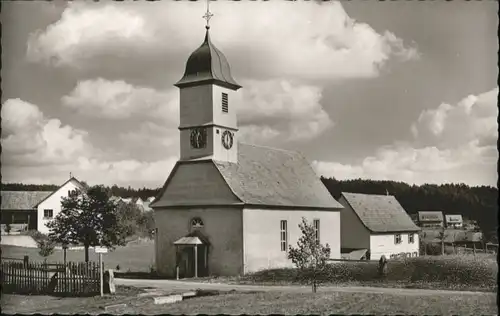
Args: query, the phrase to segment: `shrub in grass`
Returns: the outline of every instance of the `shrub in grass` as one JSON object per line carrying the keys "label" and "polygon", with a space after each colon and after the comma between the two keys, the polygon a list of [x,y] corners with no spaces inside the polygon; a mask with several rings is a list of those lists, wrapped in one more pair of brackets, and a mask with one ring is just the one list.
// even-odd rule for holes
{"label": "shrub in grass", "polygon": [[275,283],[286,282],[298,282],[300,278],[300,269],[294,268],[280,268],[278,269],[274,269],[262,270],[248,275],[244,278],[256,282],[271,282]]}
{"label": "shrub in grass", "polygon": [[[379,279],[377,270],[379,263],[375,261],[359,262],[341,262],[330,264],[316,276],[318,281],[332,283],[363,282],[429,283],[437,283],[454,287],[475,287],[492,289],[496,287],[498,267],[494,257],[490,259],[477,256],[426,256],[424,257],[410,258],[388,261],[388,274],[384,280]],[[255,282],[292,283],[306,283],[311,272],[306,269],[302,270],[291,268],[284,268],[259,271],[244,277]]]}
{"label": "shrub in grass", "polygon": [[47,235],[44,234],[36,230],[28,230],[26,234],[31,237],[32,237],[35,242],[37,243],[41,241],[45,240],[48,238]]}

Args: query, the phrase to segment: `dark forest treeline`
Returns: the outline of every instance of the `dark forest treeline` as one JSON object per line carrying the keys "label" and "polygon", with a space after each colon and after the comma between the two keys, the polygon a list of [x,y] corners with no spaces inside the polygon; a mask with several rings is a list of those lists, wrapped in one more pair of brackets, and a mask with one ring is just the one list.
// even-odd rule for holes
{"label": "dark forest treeline", "polygon": [[[338,181],[333,178],[327,178],[321,177],[322,181],[331,194],[338,200],[341,192],[347,192],[371,194],[384,194],[388,193],[395,196],[409,214],[414,214],[419,210],[440,210],[447,214],[460,214],[466,218],[476,220],[488,239],[493,241],[497,234],[498,212],[498,189],[490,186],[471,187],[464,184],[449,184],[435,185],[431,184],[419,185],[409,185],[404,182],[364,180],[359,179]],[[114,185],[108,188],[113,195],[125,198],[132,197],[138,197],[146,199],[159,193],[160,188],[154,189],[145,188],[137,189],[121,187]],[[14,183],[10,184],[2,184],[2,190],[25,191],[46,191],[58,189],[57,185],[40,185]]]}
{"label": "dark forest treeline", "polygon": [[[140,189],[136,189],[129,187],[127,188],[123,187],[119,187],[116,185],[112,185],[114,186],[108,187],[104,186],[111,192],[111,195],[118,196],[124,198],[135,197],[139,197],[144,200],[151,196],[155,196],[160,192],[160,188],[154,189],[144,188]],[[1,184],[1,190],[4,191],[53,191],[59,188],[59,185],[40,184],[42,185],[33,184],[11,183]],[[84,185],[85,183],[83,180],[82,182]]]}
{"label": "dark forest treeline", "polygon": [[476,220],[484,233],[488,240],[495,240],[497,235],[498,217],[498,189],[493,187],[486,186],[470,187],[464,184],[448,184],[436,185],[432,184],[416,185],[409,185],[403,182],[363,180],[362,179],[338,181],[333,178],[325,178],[321,177],[322,181],[333,196],[338,200],[341,192],[346,192],[372,194],[389,194],[395,196],[406,211],[410,214],[414,214],[420,210],[439,210],[446,214],[459,214],[468,219]]}

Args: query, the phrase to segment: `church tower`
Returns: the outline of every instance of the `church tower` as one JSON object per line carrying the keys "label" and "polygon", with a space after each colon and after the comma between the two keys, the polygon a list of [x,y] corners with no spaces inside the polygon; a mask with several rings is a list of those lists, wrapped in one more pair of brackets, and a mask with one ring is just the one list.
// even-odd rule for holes
{"label": "church tower", "polygon": [[204,17],[207,21],[205,38],[201,46],[190,55],[186,64],[184,76],[174,85],[180,89],[180,160],[201,159],[210,159],[236,163],[238,154],[238,134],[236,106],[233,102],[236,92],[241,86],[237,84],[231,75],[229,64],[222,52],[215,47],[210,38],[208,21],[212,15],[208,10]]}

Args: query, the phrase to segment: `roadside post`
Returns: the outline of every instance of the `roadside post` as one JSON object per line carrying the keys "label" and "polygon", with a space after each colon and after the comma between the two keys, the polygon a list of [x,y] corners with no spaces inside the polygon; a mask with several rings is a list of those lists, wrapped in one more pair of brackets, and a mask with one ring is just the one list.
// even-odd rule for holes
{"label": "roadside post", "polygon": [[95,247],[94,249],[95,253],[98,253],[99,255],[99,262],[100,280],[100,295],[102,298],[103,294],[103,265],[102,254],[108,252],[108,249],[104,247]]}

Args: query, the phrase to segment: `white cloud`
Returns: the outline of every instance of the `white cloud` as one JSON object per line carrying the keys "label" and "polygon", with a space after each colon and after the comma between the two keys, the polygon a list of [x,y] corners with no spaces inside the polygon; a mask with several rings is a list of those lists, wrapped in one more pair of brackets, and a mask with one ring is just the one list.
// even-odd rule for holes
{"label": "white cloud", "polygon": [[[340,2],[330,2],[319,5],[310,1],[291,2],[285,1],[261,2],[217,2],[211,7],[217,17],[211,21],[213,41],[234,61],[242,68],[252,65],[251,73],[260,78],[279,77],[293,77],[312,80],[376,76],[379,68],[393,57],[405,61],[419,56],[416,48],[405,46],[400,38],[388,31],[380,34],[367,24],[355,21],[348,16]],[[200,44],[203,34],[203,21],[200,17],[204,8],[200,3],[164,1],[151,3],[70,3],[60,19],[42,31],[32,34],[28,47],[28,57],[34,61],[50,63],[57,66],[90,67],[106,67],[94,59],[103,56],[127,57],[134,59],[141,55],[144,60],[154,57],[164,61],[169,60],[177,64],[185,62],[188,53]]]}
{"label": "white cloud", "polygon": [[93,80],[80,81],[74,89],[69,95],[63,96],[61,100],[63,105],[87,116],[100,117],[108,119],[123,119],[138,115],[143,117],[160,118],[167,122],[176,122],[178,115],[178,93],[173,88],[166,91],[158,91],[151,88],[134,86],[123,81],[110,81],[100,78]]}
{"label": "white cloud", "polygon": [[8,99],[2,106],[1,112],[2,118],[2,164],[9,165],[53,165],[70,163],[80,155],[88,151],[91,147],[87,140],[87,133],[67,125],[63,126],[58,119],[49,119],[44,116],[37,106],[20,99]]}
{"label": "white cloud", "polygon": [[239,96],[240,106],[238,110],[239,121],[242,127],[242,136],[244,140],[263,142],[279,139],[283,141],[300,140],[309,140],[316,137],[334,124],[320,103],[321,97],[321,88],[315,86],[295,84],[284,80],[269,80],[265,81],[245,80],[241,82],[245,85]]}
{"label": "white cloud", "polygon": [[[309,140],[314,138],[333,125],[332,121],[320,103],[322,89],[316,86],[293,83],[283,80],[242,80],[243,88],[236,94],[235,103],[238,108],[239,123],[243,140],[253,142],[269,142],[279,138],[280,141]],[[136,140],[140,144],[148,143],[151,138],[157,139],[161,137],[161,144],[171,144],[178,136],[177,128],[179,117],[179,93],[173,89],[161,91],[146,87],[138,87],[122,81],[110,81],[99,78],[94,80],[87,80],[80,82],[70,94],[62,98],[62,104],[82,114],[93,117],[117,120],[122,119],[134,118],[135,122],[139,122],[139,128],[121,135],[122,139]],[[150,122],[151,119],[159,120],[162,125]]]}
{"label": "white cloud", "polygon": [[154,147],[168,149],[178,144],[179,137],[177,128],[173,126],[163,126],[150,122],[143,122],[136,129],[120,134],[120,139],[127,144],[134,143],[135,147],[139,146],[153,149]]}
{"label": "white cloud", "polygon": [[367,157],[358,164],[342,164],[334,162],[314,161],[313,166],[319,175],[332,176],[339,180],[360,178],[365,179],[402,181],[412,184],[437,183],[449,182],[464,183],[472,185],[489,185],[496,186],[497,177],[496,170],[496,163],[498,159],[498,153],[495,147],[479,147],[477,142],[472,142],[456,148],[441,150],[435,147],[413,148],[409,146],[394,147],[390,146],[386,148],[379,149],[375,155]]}
{"label": "white cloud", "polygon": [[32,33],[28,42],[27,55],[33,61],[42,61],[51,63],[57,66],[62,65],[80,66],[74,61],[90,59],[95,55],[117,52],[113,49],[134,50],[139,45],[153,45],[155,38],[147,24],[145,17],[120,7],[111,5],[102,6],[98,5],[88,6],[81,3],[71,3],[63,12],[60,20],[48,26],[45,30]]}
{"label": "white cloud", "polygon": [[175,156],[152,162],[139,161],[134,159],[114,161],[91,159],[83,157],[78,160],[78,171],[83,174],[82,178],[92,184],[100,184],[111,185],[115,184],[125,186],[141,187],[145,185],[154,188],[162,185],[178,158]]}
{"label": "white cloud", "polygon": [[[107,158],[105,152],[94,147],[89,141],[88,133],[82,130],[76,129],[68,125],[62,125],[61,121],[54,118],[50,119],[45,116],[36,105],[19,99],[8,99],[2,106],[1,112],[2,118],[2,176],[4,181],[13,182],[62,184],[67,178],[70,172],[83,180],[93,184],[112,184],[140,186],[147,185],[154,187],[161,185],[177,158],[177,153],[166,154],[160,159],[149,161],[140,160],[132,157],[126,160],[114,160]],[[157,138],[151,138],[150,142],[158,142],[165,133],[164,129],[152,123],[148,123],[139,127],[139,132],[144,134],[148,132]],[[144,143],[146,139],[139,139],[137,135],[123,135],[123,140],[139,149],[138,142]],[[169,140],[175,144],[175,140],[165,138],[162,143],[148,144],[148,146],[165,146],[168,150]],[[163,135],[156,134],[163,131]]]}
{"label": "white cloud", "polygon": [[471,95],[467,96],[455,105],[443,103],[435,109],[429,109],[422,112],[417,120],[411,127],[413,135],[420,141],[427,144],[433,144],[446,148],[473,141],[478,141],[482,144],[486,144],[493,145],[498,137],[498,125],[497,121],[498,113],[497,99],[498,93],[498,88],[477,96]]}
{"label": "white cloud", "polygon": [[381,180],[395,180],[418,184],[427,183],[462,182],[472,185],[489,185],[496,186],[497,180],[497,163],[499,156],[496,144],[498,137],[497,117],[498,113],[497,101],[498,87],[490,91],[477,96],[471,95],[454,105],[443,103],[436,108],[423,111],[416,122],[412,125],[411,130],[415,138],[414,142],[400,145],[393,145],[380,148],[375,155],[367,157],[359,163],[349,164],[341,164],[336,162],[314,161],[313,165],[320,175],[333,176],[338,179],[363,178]]}

